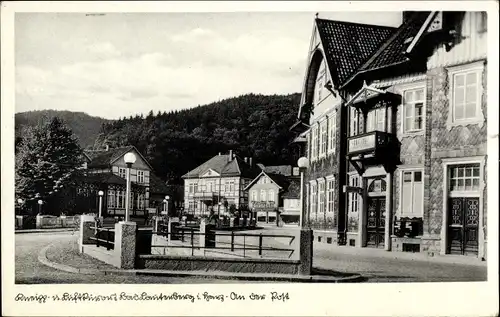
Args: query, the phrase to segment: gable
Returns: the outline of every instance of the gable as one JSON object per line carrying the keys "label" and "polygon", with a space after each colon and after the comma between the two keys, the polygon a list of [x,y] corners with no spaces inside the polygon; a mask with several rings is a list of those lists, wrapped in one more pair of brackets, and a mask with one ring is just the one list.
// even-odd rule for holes
{"label": "gable", "polygon": [[210,168],[202,174],[201,173],[200,177],[219,177],[220,175],[220,173],[219,173],[214,170]]}
{"label": "gable", "polygon": [[133,165],[133,169],[151,170],[151,168],[149,164],[135,148],[133,148],[128,151],[127,151],[122,154],[111,163],[113,166],[126,167],[126,162],[125,164],[124,158],[125,154],[130,152],[134,153],[136,157],[136,161]]}

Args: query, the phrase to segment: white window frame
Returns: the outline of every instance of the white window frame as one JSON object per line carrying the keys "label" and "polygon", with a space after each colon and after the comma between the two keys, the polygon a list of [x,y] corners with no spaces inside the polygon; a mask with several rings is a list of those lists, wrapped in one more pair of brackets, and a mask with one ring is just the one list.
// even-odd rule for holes
{"label": "white window frame", "polygon": [[327,118],[324,118],[319,124],[319,158],[325,157],[327,153],[328,147],[328,122]]}
{"label": "white window frame", "polygon": [[312,138],[311,147],[311,161],[313,161],[317,159],[318,155],[318,148],[319,126],[320,125],[316,124],[312,127],[312,135],[311,140]]}
{"label": "white window frame", "polygon": [[350,136],[354,136],[358,135],[359,129],[359,116],[358,111],[356,108],[352,107],[350,107],[350,121],[349,130]]}
{"label": "white window frame", "polygon": [[329,175],[331,176],[326,177],[326,211],[325,211],[327,215],[331,214],[333,219],[333,217],[335,208],[335,178],[333,175]]}
{"label": "white window frame", "polygon": [[255,201],[253,202],[257,201],[258,197],[257,199],[258,195],[257,190],[253,190],[251,191],[252,195],[252,201]]}
{"label": "white window frame", "polygon": [[121,177],[126,179],[126,168],[123,168],[119,167],[118,170],[118,175]]}
{"label": "white window frame", "polygon": [[315,107],[321,103],[326,96],[323,96],[324,86],[326,82],[327,77],[326,74],[326,62],[324,58],[320,63],[315,83],[314,96],[314,103]]}
{"label": "white window frame", "polygon": [[[366,127],[365,131],[366,133],[376,131],[380,131],[385,132],[386,128],[387,114],[387,107],[383,106],[382,107],[376,108],[369,111],[367,115],[366,123]],[[382,123],[383,128],[379,129],[379,123]],[[384,120],[379,120],[382,118]]]}
{"label": "white window frame", "polygon": [[137,173],[137,183],[140,183],[141,184],[145,182],[145,172],[141,170],[138,170]]}
{"label": "white window frame", "polygon": [[335,153],[336,149],[336,118],[337,120],[336,113],[336,108],[333,113],[328,117],[328,154]]}
{"label": "white window frame", "polygon": [[[404,135],[408,135],[421,134],[425,131],[426,117],[426,104],[427,94],[425,82],[417,83],[419,84],[404,87],[401,94],[402,98],[401,119],[401,129]],[[413,108],[412,110],[413,114],[412,118],[413,118],[412,124],[414,125],[415,115],[415,104],[417,104],[414,99],[411,104],[406,102],[406,92],[414,92],[418,90],[423,90],[422,109],[422,129],[414,129],[416,128],[409,129],[406,125],[407,111],[407,107],[411,105]]]}
{"label": "white window frame", "polygon": [[326,199],[327,201],[326,194],[326,184],[325,179],[321,178],[323,179],[318,179],[317,184],[318,184],[317,188],[318,192],[318,213],[322,215],[326,214]]}
{"label": "white window frame", "polygon": [[266,201],[267,199],[267,193],[265,189],[261,189],[260,192],[260,201]]}
{"label": "white window frame", "polygon": [[268,192],[267,196],[268,194],[267,200],[271,202],[272,200],[272,202],[276,202],[275,197],[275,193],[273,189],[269,189]]}
{"label": "white window frame", "polygon": [[[449,111],[447,123],[448,130],[455,126],[461,125],[463,126],[471,124],[477,124],[482,127],[485,120],[482,108],[483,88],[484,61],[481,61],[473,63],[448,68],[448,80],[450,88],[449,91]],[[477,74],[476,97],[476,116],[472,118],[455,119],[455,76],[460,75],[466,75],[473,72]]]}
{"label": "white window frame", "polygon": [[315,214],[317,214],[318,210],[318,185],[316,181],[311,181],[310,184],[310,215]]}
{"label": "white window frame", "polygon": [[[355,192],[351,192],[349,193],[348,194],[348,214],[351,213],[355,213],[359,214],[360,208],[361,195]],[[361,178],[357,173],[353,172],[348,174],[349,176],[349,186],[361,187]],[[357,179],[357,182],[354,181],[354,179]],[[357,208],[352,208],[355,206]]]}
{"label": "white window frame", "polygon": [[[424,167],[403,167],[399,169],[400,184],[399,197],[399,216],[418,217],[423,217],[424,207],[424,192],[425,188],[424,177]],[[413,212],[414,182],[414,174],[416,171],[421,173],[422,192],[423,190],[422,197],[422,210],[419,212]],[[411,172],[411,195],[412,213],[403,213],[402,205],[406,203],[403,201],[403,196],[404,174],[406,172]]]}

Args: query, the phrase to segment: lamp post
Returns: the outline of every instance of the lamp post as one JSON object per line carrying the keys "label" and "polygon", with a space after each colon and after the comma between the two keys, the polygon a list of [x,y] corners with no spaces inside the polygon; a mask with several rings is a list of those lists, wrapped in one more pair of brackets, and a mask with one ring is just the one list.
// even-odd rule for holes
{"label": "lamp post", "polygon": [[19,198],[17,201],[18,205],[18,209],[16,210],[20,213],[18,214],[22,214],[22,208],[24,201],[23,199]]}
{"label": "lamp post", "polygon": [[42,200],[39,200],[37,201],[38,205],[38,214],[41,214],[41,210],[43,202]]}
{"label": "lamp post", "polygon": [[218,207],[218,217],[220,217],[220,211],[222,204],[221,200],[220,202],[219,200]]}
{"label": "lamp post", "polygon": [[301,157],[298,161],[298,166],[300,171],[301,179],[301,187],[300,194],[301,208],[300,221],[301,229],[300,227],[299,260],[300,258],[299,274],[304,275],[310,275],[312,271],[313,245],[313,233],[310,227],[308,214],[306,206],[306,196],[304,174],[306,170],[309,166],[309,160],[305,157]]}
{"label": "lamp post", "polygon": [[302,228],[308,227],[307,215],[306,200],[305,194],[306,196],[305,186],[304,175],[305,171],[309,166],[309,162],[308,158],[304,157],[300,157],[298,161],[298,165],[300,172],[301,185],[300,190],[300,201],[301,209],[299,225]]}
{"label": "lamp post", "polygon": [[136,161],[136,157],[134,153],[130,152],[124,155],[124,160],[126,164],[127,168],[126,175],[126,187],[125,208],[125,222],[128,222],[129,220],[130,198],[131,192],[130,188],[131,186],[130,174],[130,170],[132,166]]}
{"label": "lamp post", "polygon": [[101,189],[98,193],[99,197],[99,212],[98,217],[101,218],[102,214],[102,201],[104,193]]}
{"label": "lamp post", "polygon": [[165,204],[165,213],[168,217],[168,209],[169,211],[168,206],[170,197],[167,195],[166,195],[164,200]]}

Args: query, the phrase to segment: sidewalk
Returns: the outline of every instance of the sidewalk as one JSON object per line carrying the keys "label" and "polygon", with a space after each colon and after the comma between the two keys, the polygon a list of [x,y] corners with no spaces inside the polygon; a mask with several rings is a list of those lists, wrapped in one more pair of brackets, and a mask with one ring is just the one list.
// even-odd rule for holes
{"label": "sidewalk", "polygon": [[79,254],[76,240],[66,245],[57,245],[51,244],[43,248],[38,255],[38,261],[47,266],[58,270],[76,274],[95,275],[115,275],[160,276],[216,279],[233,280],[256,281],[307,282],[344,283],[362,282],[365,279],[359,274],[349,274],[327,270],[318,270],[316,275],[307,276],[284,274],[254,273],[242,273],[218,271],[184,271],[162,270],[140,269],[128,270],[116,268],[84,254]]}
{"label": "sidewalk", "polygon": [[442,255],[438,254],[434,256],[430,256],[425,253],[416,253],[392,251],[386,251],[382,249],[370,248],[361,248],[320,243],[314,243],[314,251],[327,252],[338,255],[344,255],[391,259],[392,260],[421,261],[421,262],[465,265],[482,266],[487,267],[487,262],[475,257],[454,255]]}

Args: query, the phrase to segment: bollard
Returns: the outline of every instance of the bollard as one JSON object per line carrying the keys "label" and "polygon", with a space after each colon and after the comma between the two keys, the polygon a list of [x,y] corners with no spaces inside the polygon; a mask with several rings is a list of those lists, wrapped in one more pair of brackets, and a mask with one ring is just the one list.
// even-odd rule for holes
{"label": "bollard", "polygon": [[137,224],[134,222],[120,222],[115,225],[114,254],[115,258],[115,266],[125,269],[131,269],[135,268],[136,249],[137,241],[137,236],[136,232],[137,228]]}
{"label": "bollard", "polygon": [[313,233],[312,229],[306,228],[300,229],[299,252],[300,259],[299,272],[300,275],[311,275],[312,268],[313,246]]}

